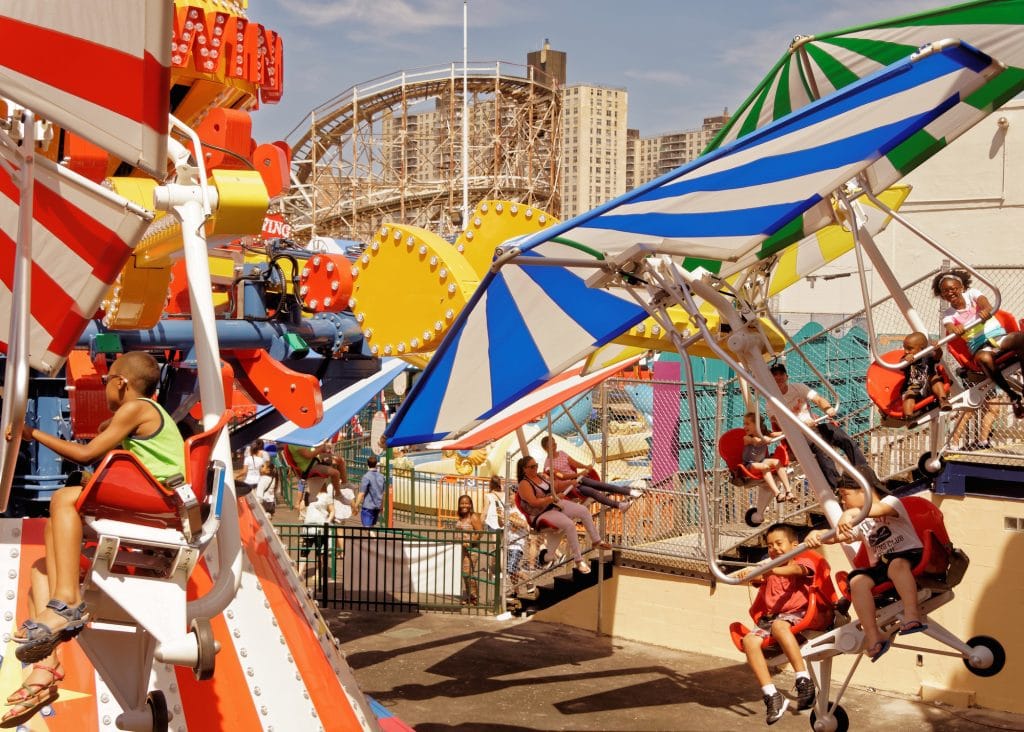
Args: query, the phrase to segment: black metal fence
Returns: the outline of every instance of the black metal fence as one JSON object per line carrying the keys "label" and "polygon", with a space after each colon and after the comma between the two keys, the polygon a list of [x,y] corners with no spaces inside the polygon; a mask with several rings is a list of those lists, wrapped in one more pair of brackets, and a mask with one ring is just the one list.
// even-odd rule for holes
{"label": "black metal fence", "polygon": [[490,614],[501,611],[501,532],[424,529],[391,529],[338,525],[276,524],[275,529],[314,599],[321,608],[399,612],[438,611]]}

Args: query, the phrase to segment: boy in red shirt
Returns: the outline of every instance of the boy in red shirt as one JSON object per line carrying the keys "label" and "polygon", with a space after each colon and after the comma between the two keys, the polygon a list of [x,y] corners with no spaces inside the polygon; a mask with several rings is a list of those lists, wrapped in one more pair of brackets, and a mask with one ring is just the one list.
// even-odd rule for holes
{"label": "boy in red shirt", "polygon": [[[772,636],[796,672],[795,692],[798,710],[809,709],[814,703],[815,689],[800,651],[799,645],[791,627],[802,619],[808,607],[814,569],[813,561],[803,556],[798,556],[787,563],[770,570],[753,582],[760,585],[755,605],[759,604],[767,610],[758,621],[758,628],[743,638],[743,646],[748,662],[762,690],[766,707],[766,721],[769,726],[779,720],[789,705],[789,699],[781,694],[773,683],[762,646],[763,639]],[[786,524],[774,524],[766,533],[768,556],[772,560],[794,549],[801,543],[794,527]],[[742,579],[755,568],[743,568],[735,574]]]}

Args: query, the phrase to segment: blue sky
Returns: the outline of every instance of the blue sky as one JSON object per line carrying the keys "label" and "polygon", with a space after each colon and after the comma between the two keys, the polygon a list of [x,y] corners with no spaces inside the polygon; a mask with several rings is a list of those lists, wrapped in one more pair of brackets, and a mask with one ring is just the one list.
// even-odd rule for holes
{"label": "blue sky", "polygon": [[[785,50],[794,35],[819,33],[953,3],[922,0],[860,0],[846,8],[819,0],[630,0],[469,0],[469,59],[487,61],[499,60],[524,65],[527,52],[539,49],[546,37],[553,48],[568,53],[568,83],[592,83],[626,88],[629,92],[629,123],[645,136],[697,127],[703,118],[736,108]],[[462,0],[250,0],[249,17],[282,34],[285,46],[285,85],[282,103],[266,106],[254,114],[254,135],[260,142],[284,138],[313,108],[354,85],[397,71],[462,62]]]}

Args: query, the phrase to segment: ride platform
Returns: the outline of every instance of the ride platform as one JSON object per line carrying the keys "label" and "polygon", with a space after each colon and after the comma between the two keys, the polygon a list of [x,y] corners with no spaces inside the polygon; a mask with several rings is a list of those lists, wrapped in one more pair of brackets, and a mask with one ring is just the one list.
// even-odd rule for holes
{"label": "ride platform", "polygon": [[[220,646],[212,679],[198,681],[192,669],[154,662],[148,680],[149,706],[153,714],[153,729],[189,732],[231,729],[258,730],[348,730],[381,728],[367,698],[361,693],[322,616],[307,595],[266,517],[246,499],[239,501],[239,519],[244,556],[240,588],[225,612],[211,620],[214,638]],[[0,666],[0,693],[5,697],[16,689],[29,670],[15,659],[12,633],[18,621],[27,617],[31,566],[43,557],[43,519],[0,519],[0,571],[11,580],[0,602],[0,612],[8,624]],[[122,710],[76,640],[61,646],[62,662],[67,675],[56,701],[23,726],[25,730],[73,731],[113,729]],[[218,565],[215,546],[209,550],[189,579],[188,595],[191,600],[212,588]],[[393,718],[385,728],[398,729]]]}

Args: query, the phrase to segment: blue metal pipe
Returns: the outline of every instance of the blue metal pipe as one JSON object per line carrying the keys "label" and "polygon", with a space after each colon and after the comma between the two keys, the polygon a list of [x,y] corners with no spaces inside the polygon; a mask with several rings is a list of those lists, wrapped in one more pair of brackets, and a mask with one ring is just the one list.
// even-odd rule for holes
{"label": "blue metal pipe", "polygon": [[[222,349],[264,349],[273,352],[286,334],[297,334],[312,347],[330,347],[334,351],[363,338],[358,325],[351,314],[323,314],[308,318],[304,318],[295,324],[241,320],[218,320],[216,324],[218,339]],[[164,319],[150,330],[109,330],[96,320],[90,322],[78,340],[78,346],[89,347],[97,335],[109,333],[118,336],[124,350],[164,349],[191,350],[193,343],[192,321],[186,319],[178,320]]]}

